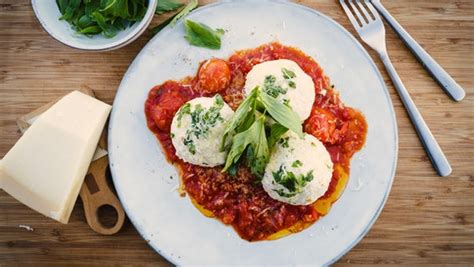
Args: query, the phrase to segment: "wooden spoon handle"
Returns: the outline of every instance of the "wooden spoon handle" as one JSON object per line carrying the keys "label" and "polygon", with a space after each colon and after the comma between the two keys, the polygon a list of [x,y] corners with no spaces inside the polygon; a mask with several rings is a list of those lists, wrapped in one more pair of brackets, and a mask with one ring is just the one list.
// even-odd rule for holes
{"label": "wooden spoon handle", "polygon": [[[110,188],[107,182],[107,177],[108,157],[105,156],[91,163],[88,173],[85,178],[85,180],[81,188],[80,194],[84,207],[86,219],[91,228],[96,232],[105,235],[111,235],[117,233],[123,226],[125,219],[125,214],[120,202]],[[99,211],[102,206],[109,206],[115,209],[117,216],[117,221],[112,227],[108,227],[101,223],[100,218],[101,215]]]}

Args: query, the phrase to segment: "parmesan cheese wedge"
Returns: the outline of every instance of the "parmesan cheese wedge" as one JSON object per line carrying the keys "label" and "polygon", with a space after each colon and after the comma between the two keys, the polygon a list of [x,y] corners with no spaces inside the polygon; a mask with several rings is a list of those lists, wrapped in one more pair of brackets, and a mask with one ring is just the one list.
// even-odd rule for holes
{"label": "parmesan cheese wedge", "polygon": [[67,223],[78,195],[109,113],[111,106],[75,90],[64,97],[37,118],[35,122],[24,134],[0,162],[0,187],[19,201],[44,215],[63,223]]}

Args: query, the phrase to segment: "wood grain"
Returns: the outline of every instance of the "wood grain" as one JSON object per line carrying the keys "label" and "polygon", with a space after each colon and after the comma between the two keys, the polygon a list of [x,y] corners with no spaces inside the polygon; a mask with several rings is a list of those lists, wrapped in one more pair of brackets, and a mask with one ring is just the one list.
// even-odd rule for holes
{"label": "wood grain", "polygon": [[[370,52],[380,69],[389,87],[396,111],[399,128],[399,159],[395,181],[388,201],[381,215],[369,233],[359,244],[340,260],[339,264],[442,264],[474,264],[474,32],[474,0],[399,0],[383,2],[387,8],[412,35],[468,92],[464,102],[456,103],[450,100],[403,45],[393,32],[387,28],[388,49],[395,66],[451,163],[454,171],[452,177],[442,178],[436,176],[380,61]],[[0,156],[4,155],[20,136],[15,119],[73,89],[92,88],[99,99],[112,103],[118,84],[131,61],[150,38],[150,34],[145,34],[132,44],[119,50],[105,53],[90,53],[74,50],[57,43],[45,33],[35,19],[29,1],[3,0],[0,5]],[[121,232],[113,236],[101,236],[91,231],[86,222],[80,200],[76,204],[69,225],[61,225],[30,210],[0,190],[0,263],[99,264],[143,264],[170,265],[167,261],[152,251],[128,221]],[[351,32],[355,33],[336,0],[295,1],[311,7],[330,16]],[[19,224],[31,225],[34,231],[18,228]],[[165,15],[155,18],[153,25],[165,19]]]}

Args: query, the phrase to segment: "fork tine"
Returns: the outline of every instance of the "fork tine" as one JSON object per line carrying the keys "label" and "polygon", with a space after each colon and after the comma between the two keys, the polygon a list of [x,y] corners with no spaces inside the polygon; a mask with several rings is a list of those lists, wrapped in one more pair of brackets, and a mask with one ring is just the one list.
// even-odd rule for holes
{"label": "fork tine", "polygon": [[367,7],[368,7],[375,18],[375,19],[380,20],[381,20],[381,19],[378,12],[374,7],[370,1],[371,0],[366,0],[364,1]]}
{"label": "fork tine", "polygon": [[356,18],[353,15],[350,9],[345,2],[345,0],[340,0],[340,3],[349,19],[356,30],[360,29],[361,27],[358,22]]}
{"label": "fork tine", "polygon": [[365,26],[363,25],[367,24],[367,22],[358,10],[356,6],[353,2],[353,0],[348,0],[349,4],[351,5],[352,9],[359,20],[362,26]]}
{"label": "fork tine", "polygon": [[373,20],[371,16],[370,15],[367,10],[361,2],[360,0],[355,0],[357,4],[359,7],[359,8],[365,16],[365,17],[367,20],[369,22]]}

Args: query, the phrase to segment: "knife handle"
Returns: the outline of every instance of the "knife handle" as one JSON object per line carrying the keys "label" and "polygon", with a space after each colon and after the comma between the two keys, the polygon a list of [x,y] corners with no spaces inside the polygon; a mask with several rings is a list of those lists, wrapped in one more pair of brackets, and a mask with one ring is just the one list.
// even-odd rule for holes
{"label": "knife handle", "polygon": [[423,66],[451,98],[456,101],[461,101],[465,96],[465,91],[431,56],[426,52],[394,18],[385,8],[380,2],[379,0],[372,0],[371,2],[392,28],[416,57]]}

